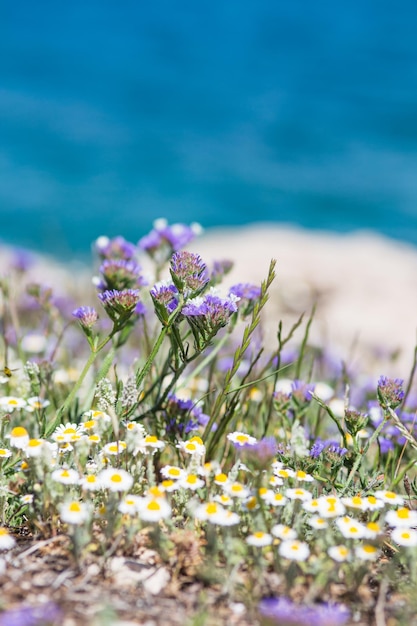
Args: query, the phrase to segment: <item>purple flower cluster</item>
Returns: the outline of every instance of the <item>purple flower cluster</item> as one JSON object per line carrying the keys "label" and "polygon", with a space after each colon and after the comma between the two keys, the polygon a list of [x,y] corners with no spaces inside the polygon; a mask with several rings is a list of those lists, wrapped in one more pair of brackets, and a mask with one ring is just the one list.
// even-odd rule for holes
{"label": "purple flower cluster", "polygon": [[62,623],[62,613],[58,606],[55,604],[49,602],[35,607],[27,606],[23,606],[5,611],[0,616],[0,626],[57,626]]}
{"label": "purple flower cluster", "polygon": [[237,307],[235,299],[231,297],[224,299],[212,293],[208,293],[203,296],[192,299],[182,308],[182,313],[193,326],[195,330],[204,336],[208,333],[216,332],[222,327],[226,326],[232,314],[237,311]]}
{"label": "purple flower cluster", "polygon": [[252,464],[259,469],[265,469],[270,465],[271,461],[275,458],[279,451],[277,443],[274,437],[265,437],[255,443],[243,445],[242,454],[245,461]]}
{"label": "purple flower cluster", "polygon": [[138,248],[132,243],[125,240],[122,236],[118,236],[112,239],[102,236],[97,239],[95,243],[95,250],[102,259],[115,259],[130,260],[135,258],[138,253]]}
{"label": "purple flower cluster", "polygon": [[211,284],[215,285],[221,282],[224,276],[228,274],[232,269],[234,264],[233,261],[226,259],[220,260],[215,261],[211,270],[210,277]]}
{"label": "purple flower cluster", "polygon": [[186,251],[180,251],[174,253],[171,259],[170,270],[173,282],[180,292],[184,292],[186,295],[194,293],[202,290],[209,280],[205,263],[198,254]]}
{"label": "purple flower cluster", "polygon": [[313,444],[310,450],[310,457],[317,458],[321,455],[324,450],[335,455],[342,457],[349,451],[345,448],[340,446],[336,441],[332,440],[321,440],[319,437]]}
{"label": "purple flower cluster", "polygon": [[200,226],[196,224],[189,226],[181,223],[177,223],[170,225],[163,219],[159,219],[154,222],[154,228],[145,236],[140,239],[138,243],[139,248],[147,253],[159,263],[162,263],[169,259],[172,253],[184,248],[188,243],[192,241],[201,230]]}
{"label": "purple flower cluster", "polygon": [[229,295],[233,294],[235,296],[243,300],[244,299],[249,301],[258,299],[261,294],[261,288],[255,285],[248,283],[239,283],[229,288]]}
{"label": "purple flower cluster", "polygon": [[209,416],[203,413],[201,407],[197,406],[193,400],[179,398],[174,394],[169,394],[167,404],[165,410],[166,430],[167,434],[183,436],[198,428],[200,426],[205,426],[209,420]]}
{"label": "purple flower cluster", "polygon": [[130,315],[135,312],[137,313],[144,312],[144,307],[140,305],[140,290],[128,289],[123,291],[113,290],[107,290],[98,294],[98,297],[102,303],[108,315],[115,322],[126,321]]}
{"label": "purple flower cluster", "polygon": [[262,599],[258,608],[261,616],[281,626],[342,626],[350,619],[350,612],[345,606],[338,604],[328,604],[326,603],[306,606],[306,605],[297,604],[287,598],[273,598]]}
{"label": "purple flower cluster", "polygon": [[72,313],[73,316],[78,319],[79,322],[83,329],[89,331],[94,326],[98,319],[98,315],[96,310],[92,307],[88,306],[81,306],[74,310]]}
{"label": "purple flower cluster", "polygon": [[161,321],[167,321],[168,317],[174,312],[178,305],[179,300],[178,299],[179,293],[177,287],[172,283],[162,281],[155,284],[153,288],[149,291],[152,298],[157,315]]}
{"label": "purple flower cluster", "polygon": [[111,290],[113,289],[120,290],[137,288],[146,284],[146,281],[141,273],[142,269],[136,261],[132,259],[128,260],[120,259],[105,259],[100,267],[101,278],[97,286],[101,290]]}
{"label": "purple flower cluster", "polygon": [[297,404],[303,404],[308,403],[312,400],[312,395],[311,395],[314,391],[316,385],[306,383],[300,380],[293,380],[291,387],[292,387],[291,396]]}
{"label": "purple flower cluster", "polygon": [[401,403],[404,398],[403,383],[405,382],[401,379],[392,379],[385,376],[381,376],[378,381],[377,388],[377,393],[379,402],[382,408],[386,409],[388,408],[395,409]]}

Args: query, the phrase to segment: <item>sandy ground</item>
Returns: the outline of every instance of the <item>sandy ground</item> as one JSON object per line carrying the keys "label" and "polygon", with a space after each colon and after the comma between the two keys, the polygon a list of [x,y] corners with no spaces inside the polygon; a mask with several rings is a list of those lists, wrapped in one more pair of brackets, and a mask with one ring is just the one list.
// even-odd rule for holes
{"label": "sandy ground", "polygon": [[[195,241],[192,249],[199,252],[207,264],[216,259],[228,258],[235,261],[234,269],[228,279],[228,283],[245,282],[258,283],[266,277],[271,257],[277,260],[277,276],[272,286],[266,310],[269,332],[275,335],[277,323],[281,318],[286,329],[305,311],[308,315],[314,301],[317,307],[310,338],[316,343],[331,346],[336,355],[345,360],[365,361],[377,368],[387,364],[382,373],[393,376],[407,376],[412,363],[417,330],[417,249],[407,244],[392,241],[366,232],[346,235],[338,235],[266,225],[208,231]],[[391,362],[390,354],[399,352],[395,362]]]}

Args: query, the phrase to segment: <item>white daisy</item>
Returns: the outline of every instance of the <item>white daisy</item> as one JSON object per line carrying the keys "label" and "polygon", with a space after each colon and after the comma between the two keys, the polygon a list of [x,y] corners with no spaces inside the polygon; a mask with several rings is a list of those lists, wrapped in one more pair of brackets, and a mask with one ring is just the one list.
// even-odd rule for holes
{"label": "white daisy", "polygon": [[97,475],[93,474],[89,474],[82,476],[79,483],[82,489],[86,491],[92,491],[92,492],[100,490],[102,486],[101,482]]}
{"label": "white daisy", "polygon": [[262,531],[258,531],[250,535],[246,538],[246,542],[250,545],[256,547],[263,547],[271,544],[273,539],[271,535]]}
{"label": "white daisy", "polygon": [[0,550],[3,551],[9,550],[15,546],[16,542],[14,538],[5,527],[0,527]]}
{"label": "white daisy", "polygon": [[13,396],[4,396],[0,398],[0,407],[8,411],[9,412],[26,407],[26,401],[21,398]]}
{"label": "white daisy", "polygon": [[124,496],[119,505],[118,504],[118,509],[121,513],[131,515],[136,515],[138,512],[138,508],[140,504],[140,497],[133,495],[129,494]]}
{"label": "white daisy", "polygon": [[196,435],[187,441],[180,442],[176,447],[184,452],[193,456],[198,456],[202,457],[205,453],[205,446],[201,438]]}
{"label": "white daisy", "polygon": [[66,523],[71,524],[78,525],[83,523],[89,519],[90,515],[90,511],[86,504],[81,502],[76,501],[72,501],[62,504],[59,510],[62,521]]}
{"label": "white daisy", "polygon": [[205,483],[201,478],[194,474],[189,474],[179,479],[178,483],[179,487],[185,489],[196,490],[204,487]]}
{"label": "white daisy", "polygon": [[379,555],[379,551],[377,547],[371,544],[365,544],[361,545],[355,546],[355,555],[358,559],[366,561],[375,561]]}
{"label": "white daisy", "polygon": [[271,529],[271,533],[276,537],[282,540],[293,540],[297,538],[297,534],[296,530],[288,526],[281,524],[275,524]]}
{"label": "white daisy", "polygon": [[12,430],[9,435],[7,435],[10,441],[10,446],[20,449],[25,449],[30,439],[28,432],[24,427],[20,426],[15,426]]}
{"label": "white daisy", "polygon": [[128,491],[133,483],[133,477],[126,471],[122,469],[106,468],[99,473],[98,478],[104,488],[106,488],[114,492]]}
{"label": "white daisy", "polygon": [[157,522],[170,516],[171,514],[171,508],[168,502],[163,498],[156,498],[147,497],[143,498],[140,498],[137,506],[140,519],[149,522]]}
{"label": "white daisy", "polygon": [[84,431],[83,426],[79,424],[69,423],[59,425],[51,436],[53,440],[59,443],[68,443],[78,439],[82,435]]}
{"label": "white daisy", "polygon": [[396,510],[390,510],[386,513],[385,518],[386,523],[391,527],[395,527],[408,528],[417,526],[417,511],[411,510],[405,507],[402,507]]}
{"label": "white daisy", "polygon": [[288,539],[281,542],[279,546],[278,551],[281,556],[290,560],[299,561],[304,561],[310,556],[310,551],[308,545],[304,542],[300,541],[296,539],[290,540]]}
{"label": "white daisy", "polygon": [[233,432],[227,435],[227,439],[236,445],[241,447],[248,445],[253,445],[257,443],[257,439],[245,433],[238,431]]}
{"label": "white daisy", "polygon": [[407,546],[413,547],[417,545],[417,530],[412,529],[408,528],[397,527],[392,530],[391,536],[392,540],[396,542],[399,545],[403,546]]}
{"label": "white daisy", "polygon": [[378,499],[385,503],[393,505],[402,505],[404,502],[404,498],[400,495],[393,492],[389,490],[382,490],[374,492],[374,496]]}
{"label": "white daisy", "polygon": [[351,553],[350,549],[344,545],[338,545],[336,546],[332,546],[328,548],[327,552],[330,557],[337,562],[344,562],[350,559]]}
{"label": "white daisy", "polygon": [[160,470],[161,475],[165,478],[168,479],[177,480],[185,476],[187,472],[183,469],[177,466],[165,465]]}
{"label": "white daisy", "polygon": [[59,468],[61,469],[54,470],[51,474],[51,478],[56,482],[66,485],[74,485],[79,484],[80,477],[77,471],[73,469]]}
{"label": "white daisy", "polygon": [[121,440],[117,441],[115,441],[107,443],[103,448],[101,452],[105,455],[116,456],[121,454],[126,450],[127,446],[126,442]]}

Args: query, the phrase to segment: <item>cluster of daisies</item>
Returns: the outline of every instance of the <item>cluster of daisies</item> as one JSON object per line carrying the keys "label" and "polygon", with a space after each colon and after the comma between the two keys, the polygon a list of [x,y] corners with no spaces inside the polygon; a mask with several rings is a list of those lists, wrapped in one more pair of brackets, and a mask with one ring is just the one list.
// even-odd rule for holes
{"label": "cluster of daisies", "polygon": [[[230,467],[222,467],[217,461],[205,461],[206,448],[201,437],[195,434],[173,445],[146,431],[143,425],[132,420],[118,425],[116,438],[114,418],[101,410],[89,410],[83,414],[80,423],[60,424],[48,438],[33,437],[36,419],[24,419],[24,412],[41,412],[48,405],[46,400],[5,396],[0,401],[11,417],[10,426],[2,422],[3,442],[0,452],[0,464],[4,475],[20,475],[21,492],[20,499],[28,517],[42,515],[42,498],[47,497],[60,521],[70,527],[90,527],[93,521],[117,519],[131,527],[136,519],[138,529],[147,524],[160,524],[171,528],[180,517],[199,529],[209,526],[218,527],[234,527],[234,532],[254,550],[273,551],[286,561],[308,562],[311,555],[329,558],[338,563],[377,560],[384,542],[410,548],[417,546],[417,512],[407,507],[403,495],[382,489],[347,497],[327,492],[311,474],[283,463],[275,455],[267,467],[257,470],[250,466],[248,451],[262,449],[262,443],[248,433],[237,431],[226,434],[228,445],[234,448]],[[0,527],[0,549],[7,550],[14,546],[15,540],[6,527]]]}

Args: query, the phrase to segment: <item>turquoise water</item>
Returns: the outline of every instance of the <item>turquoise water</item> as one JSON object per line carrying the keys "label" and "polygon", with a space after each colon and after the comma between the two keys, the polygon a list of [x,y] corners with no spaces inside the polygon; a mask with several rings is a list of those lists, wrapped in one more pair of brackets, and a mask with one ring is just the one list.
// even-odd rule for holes
{"label": "turquoise water", "polygon": [[0,240],[43,250],[62,257],[89,253],[91,241],[100,234],[121,234],[134,241],[151,229],[153,219],[164,216],[171,221],[199,221],[205,228],[256,222],[276,222],[342,232],[365,228],[417,244],[417,4],[411,0],[396,4],[387,1],[353,0],[349,3],[260,0],[225,0],[207,3],[127,0],[117,4],[109,0],[74,0],[70,3],[40,1],[0,4]]}

